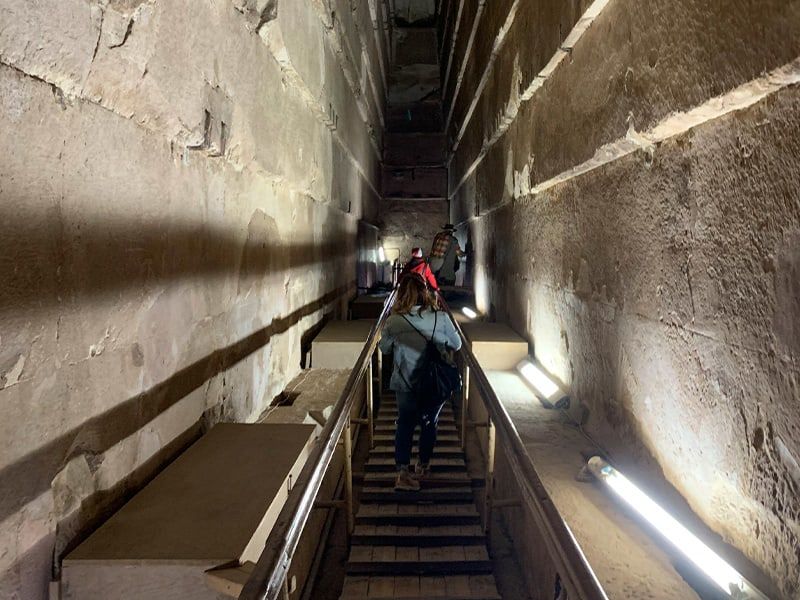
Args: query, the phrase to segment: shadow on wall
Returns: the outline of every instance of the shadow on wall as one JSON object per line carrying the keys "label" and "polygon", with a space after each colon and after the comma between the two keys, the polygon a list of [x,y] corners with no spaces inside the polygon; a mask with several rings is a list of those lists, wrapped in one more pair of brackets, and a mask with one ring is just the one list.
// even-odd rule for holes
{"label": "shadow on wall", "polygon": [[[97,492],[83,502],[78,510],[59,523],[56,533],[43,538],[2,573],[0,571],[0,598],[13,597],[13,590],[21,590],[22,598],[35,597],[46,593],[51,577],[59,577],[60,558],[70,552],[87,538],[93,531],[118,510],[134,495],[144,488],[157,473],[198,439],[206,431],[203,422],[199,420],[111,488]],[[42,563],[51,563],[55,556],[54,573],[43,572],[40,567]]]}
{"label": "shadow on wall", "polygon": [[[237,341],[213,351],[145,391],[127,399],[54,439],[42,440],[42,446],[0,470],[0,521],[9,518],[50,488],[55,477],[73,457],[84,455],[91,461],[135,433],[210,380],[269,344],[273,337],[288,331],[301,321],[354,291],[354,275],[347,277],[340,266],[354,256],[354,241],[342,225],[321,220],[314,229],[332,232],[324,241],[282,243],[273,219],[256,210],[247,230],[182,222],[172,223],[144,217],[125,222],[120,218],[85,223],[77,217],[66,217],[55,204],[48,215],[6,211],[0,214],[0,317],[3,333],[0,373],[8,353],[15,354],[21,345],[32,343],[24,323],[44,324],[69,310],[84,312],[91,319],[93,303],[137,303],[180,280],[203,279],[209,294],[224,282],[207,281],[217,275],[228,280],[225,303],[226,307],[257,282],[267,285],[266,278],[315,265],[332,270],[330,281],[340,285]],[[50,535],[0,576],[0,597],[19,578],[39,587],[41,560],[60,556],[66,543],[73,544],[123,502],[200,432],[197,423],[114,487],[97,493],[85,500],[78,511],[59,524],[55,539]],[[307,295],[318,294],[319,281]],[[279,284],[278,297],[287,293]],[[309,225],[308,238],[314,234]]]}
{"label": "shadow on wall", "polygon": [[0,214],[0,311],[2,315],[53,306],[67,307],[89,295],[102,295],[132,288],[143,289],[187,277],[208,277],[239,272],[240,281],[255,276],[261,277],[315,264],[325,264],[348,256],[350,236],[341,233],[323,242],[284,243],[280,241],[275,225],[254,226],[251,220],[247,240],[234,234],[235,230],[203,224],[169,223],[151,220],[126,221],[110,219],[106,222],[81,223],[80,217],[65,217],[55,205],[48,215]]}
{"label": "shadow on wall", "polygon": [[351,289],[348,284],[330,292],[286,316],[273,320],[269,325],[230,345],[214,352],[179,371],[150,389],[85,422],[79,427],[47,443],[22,459],[0,471],[0,487],[3,491],[0,501],[0,520],[12,515],[30,501],[48,489],[54,477],[73,457],[83,454],[91,456],[101,454],[137,431],[213,377],[230,368],[249,355],[268,344],[272,336],[283,333],[303,319],[336,300]]}

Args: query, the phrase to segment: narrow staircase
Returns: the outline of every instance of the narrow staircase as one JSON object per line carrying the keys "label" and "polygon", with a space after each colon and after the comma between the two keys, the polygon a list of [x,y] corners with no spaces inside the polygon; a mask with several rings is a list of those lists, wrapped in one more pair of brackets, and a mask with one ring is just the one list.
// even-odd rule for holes
{"label": "narrow staircase", "polygon": [[[440,417],[437,444],[431,465],[433,473],[422,481],[422,489],[417,492],[395,492],[394,436],[397,407],[395,397],[385,396],[375,422],[375,446],[370,452],[365,470],[341,600],[392,599],[415,600],[502,600],[497,589],[480,515],[476,507],[472,480],[469,476],[452,406],[445,406]],[[418,439],[418,430],[415,434],[415,447]]]}

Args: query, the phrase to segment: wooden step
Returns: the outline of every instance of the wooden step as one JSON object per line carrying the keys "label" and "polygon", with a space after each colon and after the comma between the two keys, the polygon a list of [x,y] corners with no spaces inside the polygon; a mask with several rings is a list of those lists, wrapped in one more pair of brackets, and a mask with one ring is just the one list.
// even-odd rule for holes
{"label": "wooden step", "polygon": [[[397,401],[396,397],[393,392],[390,394],[384,394],[381,398],[381,406],[397,406]],[[449,401],[442,406],[446,409],[450,409],[454,408],[455,402]]]}
{"label": "wooden step", "polygon": [[[480,524],[481,520],[480,515],[473,508],[473,512],[449,514],[434,512],[397,513],[393,514],[369,513],[360,514],[355,518],[356,523],[379,526],[410,526],[423,527],[445,525],[459,526]],[[425,505],[416,505],[415,508],[425,508]]]}
{"label": "wooden step", "polygon": [[443,575],[466,574],[492,574],[493,566],[491,560],[476,560],[472,561],[462,560],[456,560],[450,561],[444,560],[432,562],[426,561],[403,561],[399,560],[385,561],[348,562],[346,569],[347,574],[369,574],[416,575]]}
{"label": "wooden step", "polygon": [[419,491],[396,491],[390,488],[372,487],[365,486],[362,490],[360,498],[361,503],[380,503],[419,504],[439,502],[474,502],[472,488],[467,486],[450,488],[424,487]]}
{"label": "wooden step", "polygon": [[[441,487],[448,487],[471,486],[481,483],[472,480],[466,472],[443,472],[441,473],[433,473],[425,478],[422,482],[422,486]],[[364,484],[371,487],[393,487],[397,475],[393,472],[379,472],[365,473],[363,477]]]}
{"label": "wooden step", "polygon": [[[459,458],[464,458],[464,451],[459,447],[443,446],[445,447],[435,447],[434,452],[434,456],[438,457]],[[370,457],[394,457],[395,449],[394,445],[387,444],[385,445],[377,445],[369,451]],[[418,453],[418,449],[413,449],[412,454],[416,457]]]}
{"label": "wooden step", "polygon": [[[351,548],[341,600],[501,600],[492,572],[493,564],[489,557],[481,517],[476,508],[473,487],[481,481],[470,478],[456,425],[456,417],[450,405],[441,413],[431,475],[421,480],[422,488],[415,492],[398,492],[393,489],[395,478],[394,446],[397,412],[395,398],[383,398],[375,423],[375,443],[360,479],[362,483],[359,508],[355,518],[356,527],[351,538]],[[415,432],[414,439],[418,443],[419,433]]]}
{"label": "wooden step", "polygon": [[464,526],[452,525],[414,526],[380,526],[360,524],[355,528],[351,541],[352,545],[394,546],[398,547],[411,546],[425,547],[442,546],[449,546],[486,545],[486,540],[482,527],[478,525],[468,525]]}
{"label": "wooden step", "polygon": [[[392,407],[396,409],[398,404],[395,395],[384,395],[381,399],[380,403],[381,407]],[[446,402],[443,406],[443,410],[451,410],[455,408],[454,402]]]}
{"label": "wooden step", "polygon": [[[417,515],[438,515],[442,517],[450,517],[456,515],[467,515],[472,516],[478,514],[475,507],[473,500],[466,502],[453,502],[444,504],[428,505],[415,505],[392,503],[390,502],[382,504],[366,504],[359,507],[358,512],[356,516],[357,520],[362,517],[367,518],[378,516]],[[450,522],[441,524],[455,524]]]}
{"label": "wooden step", "polygon": [[[396,407],[392,406],[387,407],[382,405],[379,410],[375,412],[377,418],[385,417],[389,417],[396,418],[398,411]],[[439,413],[441,418],[450,417],[448,418],[453,418],[455,414],[451,409],[444,409]]]}
{"label": "wooden step", "polygon": [[[396,426],[393,422],[392,424],[376,424],[374,431],[377,433],[392,433],[396,430]],[[447,434],[449,433],[453,434],[457,433],[456,425],[448,424],[437,426],[437,433],[443,434]]]}
{"label": "wooden step", "polygon": [[[393,421],[397,419],[397,411],[392,409],[384,410],[383,408],[376,414],[376,421],[380,421],[382,420],[389,421],[389,420]],[[454,421],[454,413],[451,411],[441,411],[439,417],[439,421],[446,420]]]}
{"label": "wooden step", "polygon": [[492,575],[414,576],[365,576],[353,575],[346,577],[342,593],[341,600],[456,600],[501,600]]}
{"label": "wooden step", "polygon": [[[460,446],[461,441],[458,435],[451,433],[444,433],[446,434],[437,435],[436,446],[437,448],[441,446]],[[395,432],[389,433],[380,432],[375,434],[374,439],[375,442],[380,445],[384,445],[388,443],[394,443],[395,438],[394,433]],[[418,433],[415,433],[413,440],[417,444],[419,437]]]}
{"label": "wooden step", "polygon": [[[375,427],[389,427],[393,430],[396,426],[398,420],[396,415],[391,416],[384,416],[375,419],[374,424]],[[452,417],[444,416],[439,419],[437,423],[439,429],[445,426],[447,427],[454,428],[460,424]]]}
{"label": "wooden step", "polygon": [[357,562],[411,562],[428,563],[466,561],[489,561],[488,551],[485,546],[464,545],[456,544],[437,548],[416,546],[397,546],[385,544],[376,546],[356,546],[352,548],[348,560],[349,564]]}
{"label": "wooden step", "polygon": [[[459,471],[466,472],[466,465],[463,458],[453,458],[435,457],[431,459],[431,468],[434,473],[448,471],[446,472]],[[389,471],[394,472],[397,467],[393,458],[370,457],[369,461],[365,465],[366,472],[384,472]]]}
{"label": "wooden step", "polygon": [[[398,418],[396,414],[380,414],[375,420],[375,425],[376,427],[380,425],[387,426],[387,425],[394,426]],[[441,426],[442,424],[455,425],[456,421],[451,415],[441,415],[437,423]]]}
{"label": "wooden step", "polygon": [[375,546],[361,546],[357,545],[352,547],[346,568],[348,574],[376,575],[380,574],[403,575],[448,575],[492,573],[492,564],[485,545],[459,545],[432,547],[420,546],[395,546],[391,545]]}

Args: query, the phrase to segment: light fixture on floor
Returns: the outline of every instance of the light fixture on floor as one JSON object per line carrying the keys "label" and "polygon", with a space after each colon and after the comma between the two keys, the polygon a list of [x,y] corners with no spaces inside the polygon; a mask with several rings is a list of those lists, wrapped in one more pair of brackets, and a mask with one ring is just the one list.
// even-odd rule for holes
{"label": "light fixture on floor", "polygon": [[526,359],[517,364],[517,370],[528,383],[531,387],[544,407],[547,408],[561,408],[566,409],[569,405],[569,398],[559,386],[531,359]]}
{"label": "light fixture on floor", "polygon": [[462,313],[470,319],[475,319],[478,315],[476,311],[469,307],[466,306],[462,308]]}
{"label": "light fixture on floor", "polygon": [[678,550],[682,553],[726,593],[738,600],[749,598],[753,599],[766,600],[765,596],[746,582],[738,572],[660,506],[605,460],[599,456],[594,456],[588,460],[588,468],[597,479],[606,485],[649,523]]}

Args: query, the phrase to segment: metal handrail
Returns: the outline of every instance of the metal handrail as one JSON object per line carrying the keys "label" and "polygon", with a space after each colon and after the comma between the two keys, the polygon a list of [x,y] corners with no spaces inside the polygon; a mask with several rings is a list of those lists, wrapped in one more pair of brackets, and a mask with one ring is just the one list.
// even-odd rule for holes
{"label": "metal handrail", "polygon": [[439,293],[439,302],[454,324],[462,341],[461,355],[472,376],[489,415],[490,423],[494,426],[512,472],[518,475],[517,479],[527,505],[536,520],[552,559],[570,598],[576,597],[582,600],[609,600],[572,532],[559,513],[538,474],[517,430],[505,408],[499,400],[473,353],[464,332],[443,297]]}
{"label": "metal handrail", "polygon": [[290,564],[297,547],[339,440],[345,431],[349,437],[349,423],[359,384],[369,366],[379,339],[379,333],[390,313],[396,296],[396,289],[387,298],[380,316],[373,326],[366,342],[340,396],[319,436],[319,440],[302,470],[267,539],[264,550],[239,596],[239,600],[276,600],[284,588]]}

